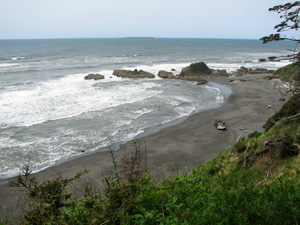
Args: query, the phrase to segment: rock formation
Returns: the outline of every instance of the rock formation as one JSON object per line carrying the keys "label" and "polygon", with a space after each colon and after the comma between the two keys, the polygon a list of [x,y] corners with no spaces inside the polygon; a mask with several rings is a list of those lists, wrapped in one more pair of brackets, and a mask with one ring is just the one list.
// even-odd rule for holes
{"label": "rock formation", "polygon": [[190,66],[183,68],[180,74],[180,77],[197,77],[203,75],[208,75],[212,73],[211,71],[204,62],[200,62],[198,63],[194,63],[190,64]]}
{"label": "rock formation", "polygon": [[159,77],[162,78],[169,78],[170,79],[175,78],[174,74],[172,72],[168,72],[166,71],[160,70],[158,74]]}
{"label": "rock formation", "polygon": [[139,70],[135,69],[134,71],[126,70],[115,70],[113,71],[113,75],[118,76],[116,77],[129,78],[154,78],[155,76],[155,75],[148,72],[142,71],[144,70]]}
{"label": "rock formation", "polygon": [[218,70],[210,69],[204,62],[200,62],[198,63],[192,63],[190,66],[183,68],[179,76],[176,76],[176,78],[186,80],[188,80],[204,82],[203,78],[220,77],[227,77],[230,75],[225,71],[227,70]]}
{"label": "rock formation", "polygon": [[211,69],[212,72],[211,77],[228,77],[229,75],[226,70],[215,70]]}
{"label": "rock formation", "polygon": [[253,69],[242,66],[236,70],[238,71],[232,73],[232,75],[239,76],[245,75],[248,74],[257,74],[272,73],[275,71],[273,70],[268,70],[263,68],[259,68]]}
{"label": "rock formation", "polygon": [[99,74],[90,74],[84,77],[85,80],[98,80],[106,78],[102,75],[100,74]]}

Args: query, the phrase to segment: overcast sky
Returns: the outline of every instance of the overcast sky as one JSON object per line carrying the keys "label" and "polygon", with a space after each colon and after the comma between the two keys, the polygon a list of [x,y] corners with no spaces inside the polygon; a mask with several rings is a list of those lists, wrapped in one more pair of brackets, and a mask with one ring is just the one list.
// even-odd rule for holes
{"label": "overcast sky", "polygon": [[268,8],[276,5],[285,3],[290,1],[276,0],[0,0],[0,39],[55,38],[81,38],[114,37],[175,37],[198,38],[237,38],[256,39],[274,32],[273,27],[280,22],[278,14],[274,12],[268,12]]}

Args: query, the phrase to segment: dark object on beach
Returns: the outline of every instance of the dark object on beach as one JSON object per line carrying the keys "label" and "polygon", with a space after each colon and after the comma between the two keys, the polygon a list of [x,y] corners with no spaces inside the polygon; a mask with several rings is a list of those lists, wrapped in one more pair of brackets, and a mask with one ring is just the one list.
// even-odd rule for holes
{"label": "dark object on beach", "polygon": [[198,80],[197,85],[204,85],[208,82],[204,81],[199,81]]}
{"label": "dark object on beach", "polygon": [[218,120],[216,119],[214,123],[214,127],[215,126],[217,130],[226,130],[227,129],[227,125],[226,122],[221,121],[223,120]]}
{"label": "dark object on beach", "polygon": [[98,80],[106,78],[102,75],[100,74],[99,74],[90,74],[84,77],[85,80]]}
{"label": "dark object on beach", "polygon": [[275,78],[272,76],[266,76],[262,78],[265,80],[271,80]]}
{"label": "dark object on beach", "polygon": [[285,101],[285,99],[283,98],[279,98],[279,101]]}

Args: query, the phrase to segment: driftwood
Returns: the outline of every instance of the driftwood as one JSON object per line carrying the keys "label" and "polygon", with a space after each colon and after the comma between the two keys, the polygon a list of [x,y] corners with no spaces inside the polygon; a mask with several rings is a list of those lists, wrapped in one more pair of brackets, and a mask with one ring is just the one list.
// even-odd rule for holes
{"label": "driftwood", "polygon": [[227,128],[226,122],[221,121],[223,120],[218,120],[216,119],[214,123],[214,127],[215,126],[217,130],[226,130]]}
{"label": "driftwood", "polygon": [[263,183],[266,182],[266,181],[270,174],[266,171],[264,172],[266,172],[266,176],[263,180],[256,184],[256,186],[258,186]]}

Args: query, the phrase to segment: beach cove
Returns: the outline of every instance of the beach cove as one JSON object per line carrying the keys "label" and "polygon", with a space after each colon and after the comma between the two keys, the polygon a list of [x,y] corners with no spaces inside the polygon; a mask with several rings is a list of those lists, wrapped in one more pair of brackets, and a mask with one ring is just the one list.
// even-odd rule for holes
{"label": "beach cove", "polygon": [[[234,78],[238,80],[242,79],[246,82],[233,82],[229,83],[227,78],[215,78],[207,79],[208,81],[230,86],[232,90],[232,94],[221,107],[208,110],[192,115],[179,124],[164,128],[160,131],[139,138],[147,145],[147,165],[150,173],[154,176],[168,177],[182,171],[186,171],[190,168],[196,167],[204,163],[213,159],[233,145],[240,136],[245,136],[255,131],[263,131],[262,127],[265,121],[281,108],[284,103],[278,100],[282,97],[277,87],[282,84],[277,80],[264,80],[265,73]],[[51,167],[35,174],[38,180],[44,180],[59,176],[66,178],[72,177],[78,172],[86,169],[90,171],[85,177],[97,184],[102,183],[104,177],[113,170],[113,164],[109,152],[95,152]],[[18,204],[18,195],[15,193],[16,189],[9,187],[7,182],[0,185],[1,212],[7,215],[15,212]],[[128,143],[121,145],[119,150],[114,153],[120,156],[126,154],[133,150],[133,141],[128,142]],[[225,120],[228,125],[227,131],[217,131],[213,125],[215,119]]]}
{"label": "beach cove", "polygon": [[[0,41],[2,50],[0,60],[0,136],[1,140],[0,165],[0,181],[18,175],[22,167],[27,164],[30,157],[31,169],[35,173],[55,164],[77,157],[95,152],[108,146],[114,148],[121,143],[125,143],[138,135],[156,131],[165,127],[175,124],[194,113],[220,106],[228,95],[211,81],[208,85],[199,85],[195,82],[188,82],[177,79],[160,79],[166,76],[189,78],[189,74],[181,73],[182,69],[194,62],[205,62],[213,76],[228,76],[241,68],[248,68],[254,72],[266,69],[273,71],[289,63],[288,60],[267,60],[263,62],[258,59],[287,54],[288,44],[264,45],[258,40],[196,39],[176,39],[172,38],[136,39],[119,38],[121,39],[73,39],[41,40],[8,40]],[[150,79],[129,79],[120,72],[132,71],[133,75],[142,75],[141,71],[153,74]],[[90,74],[99,74],[102,80],[84,80]],[[242,70],[243,74],[248,70]]]}

